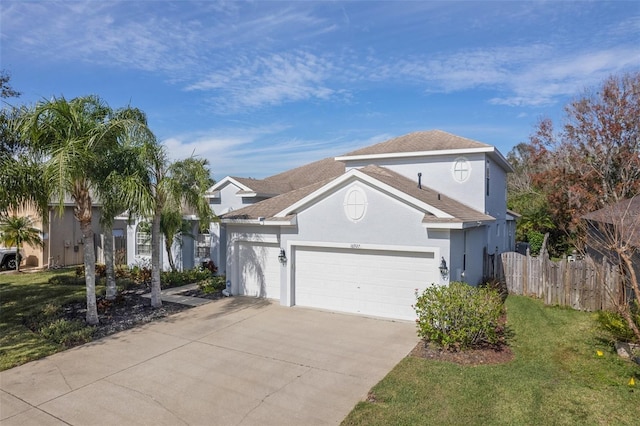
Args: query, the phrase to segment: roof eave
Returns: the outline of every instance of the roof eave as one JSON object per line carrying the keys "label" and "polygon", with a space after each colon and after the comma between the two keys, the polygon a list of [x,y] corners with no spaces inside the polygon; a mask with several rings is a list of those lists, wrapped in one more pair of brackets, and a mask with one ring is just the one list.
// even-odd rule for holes
{"label": "roof eave", "polygon": [[488,154],[491,158],[500,163],[507,172],[514,172],[513,168],[503,155],[493,146],[486,147],[436,150],[409,152],[400,152],[377,154],[349,155],[335,157],[336,161],[348,162],[348,161],[371,160],[404,158],[427,157],[450,155],[457,155],[481,153]]}

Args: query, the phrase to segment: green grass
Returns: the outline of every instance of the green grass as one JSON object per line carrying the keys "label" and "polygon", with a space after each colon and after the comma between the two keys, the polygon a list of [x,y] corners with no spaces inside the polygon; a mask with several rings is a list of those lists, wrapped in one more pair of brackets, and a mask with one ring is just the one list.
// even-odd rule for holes
{"label": "green grass", "polygon": [[22,322],[25,318],[48,303],[61,305],[74,300],[86,300],[85,285],[56,285],[48,284],[48,279],[55,275],[75,276],[75,268],[68,270],[61,270],[31,273],[6,273],[0,274],[0,371],[64,350],[64,346],[44,338],[28,329]]}
{"label": "green grass", "polygon": [[[595,329],[594,314],[555,307],[546,307],[539,301],[520,296],[510,296],[507,300],[508,323],[514,335],[510,343],[515,356],[513,361],[503,365],[466,367],[451,363],[408,357],[403,360],[380,382],[371,390],[377,402],[360,402],[344,421],[342,425],[459,425],[576,425],[637,425],[640,420],[640,366],[618,357],[613,348]],[[635,377],[636,387],[631,388],[628,384],[630,377]],[[597,356],[596,350],[604,351],[604,357]]]}

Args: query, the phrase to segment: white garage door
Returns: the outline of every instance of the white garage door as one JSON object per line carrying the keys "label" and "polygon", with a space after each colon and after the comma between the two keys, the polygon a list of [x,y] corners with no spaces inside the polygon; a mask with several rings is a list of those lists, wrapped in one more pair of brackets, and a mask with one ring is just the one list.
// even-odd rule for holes
{"label": "white garage door", "polygon": [[326,248],[296,248],[295,255],[295,305],[329,309],[339,311],[392,318],[412,320],[416,317],[412,306],[415,302],[415,289],[421,290],[433,283],[439,282],[438,262],[433,253],[357,250]]}
{"label": "white garage door", "polygon": [[238,244],[239,286],[239,294],[244,295],[280,299],[280,265],[278,261],[279,248],[277,244],[250,243],[242,242]]}

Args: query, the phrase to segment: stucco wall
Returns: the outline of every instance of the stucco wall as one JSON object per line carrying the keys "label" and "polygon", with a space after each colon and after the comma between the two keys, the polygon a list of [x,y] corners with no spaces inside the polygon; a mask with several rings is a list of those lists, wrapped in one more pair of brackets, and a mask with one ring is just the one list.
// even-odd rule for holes
{"label": "stucco wall", "polygon": [[[359,168],[374,164],[388,168],[418,183],[418,173],[422,173],[422,185],[438,191],[467,205],[481,212],[485,212],[485,153],[475,153],[474,154],[433,156],[405,158],[366,160],[350,161],[346,162],[346,169]],[[464,157],[470,166],[469,175],[466,181],[462,182],[455,181],[453,173],[454,163],[459,157]]]}

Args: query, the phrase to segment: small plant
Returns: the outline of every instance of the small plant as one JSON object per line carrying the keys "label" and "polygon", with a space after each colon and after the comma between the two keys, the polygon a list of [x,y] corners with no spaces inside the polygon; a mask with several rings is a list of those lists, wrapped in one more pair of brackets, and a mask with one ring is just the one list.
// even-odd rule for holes
{"label": "small plant", "polygon": [[[635,342],[635,335],[622,315],[618,313],[609,311],[599,311],[596,318],[599,329],[608,334],[614,341],[627,342]],[[632,316],[635,320],[635,324],[640,328],[640,306],[636,301],[631,308]]]}
{"label": "small plant", "polygon": [[161,282],[162,288],[166,288],[177,287],[206,280],[211,277],[211,273],[208,270],[200,268],[196,268],[184,271],[167,271],[161,273]]}
{"label": "small plant", "polygon": [[488,288],[478,288],[472,287],[465,283],[452,282],[447,286],[430,286],[420,294],[416,291],[417,302],[414,307],[418,317],[416,321],[418,329],[418,335],[425,340],[439,345],[447,349],[456,350],[462,350],[474,347],[504,343],[504,328],[499,324],[504,311],[502,301],[498,291]]}
{"label": "small plant", "polygon": [[49,278],[48,283],[52,285],[85,285],[85,278],[82,276],[57,275],[56,275]]}
{"label": "small plant", "polygon": [[47,339],[67,347],[71,347],[91,341],[94,329],[93,327],[85,326],[82,322],[70,320],[64,318],[60,318],[41,327],[38,331],[38,333]]}
{"label": "small plant", "polygon": [[[106,277],[106,265],[104,264],[95,264],[95,275],[100,278],[102,278]],[[85,269],[84,265],[83,265],[76,267],[75,273],[77,277],[84,277],[85,275]]]}
{"label": "small plant", "polygon": [[220,291],[224,289],[226,285],[226,277],[223,275],[219,276],[212,276],[205,280],[199,282],[198,285],[200,289],[205,293],[215,293]]}

